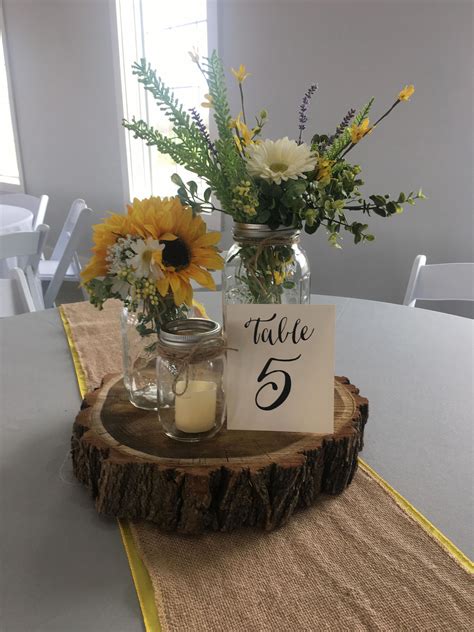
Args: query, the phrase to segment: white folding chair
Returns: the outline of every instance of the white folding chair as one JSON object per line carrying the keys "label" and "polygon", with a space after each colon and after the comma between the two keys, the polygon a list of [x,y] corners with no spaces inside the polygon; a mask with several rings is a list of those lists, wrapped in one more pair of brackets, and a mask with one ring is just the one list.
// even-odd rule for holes
{"label": "white folding chair", "polygon": [[38,269],[49,230],[49,226],[43,224],[38,226],[35,231],[22,231],[0,235],[0,259],[8,259],[14,257],[18,259],[18,266],[24,270],[36,309],[44,309],[44,304],[41,286],[38,276]]}
{"label": "white folding chair", "polygon": [[[93,211],[86,207],[84,200],[74,200],[65,223],[52,254],[51,259],[39,261],[39,279],[43,281],[49,281],[44,297],[46,308],[53,307],[60,288],[64,281],[80,282],[81,265],[76,251],[83,237],[90,228]],[[87,298],[87,293],[82,289],[84,297]]]}
{"label": "white folding chair", "polygon": [[37,311],[34,303],[32,294],[29,287],[24,273],[22,269],[15,267],[10,270],[10,278],[6,279],[0,279],[0,318]]}
{"label": "white folding chair", "polygon": [[454,263],[426,265],[426,256],[420,254],[415,258],[412,268],[403,304],[414,308],[417,300],[436,301],[451,300],[458,301],[474,301],[474,263]]}
{"label": "white folding chair", "polygon": [[12,193],[10,194],[0,194],[0,204],[22,207],[27,209],[33,213],[33,229],[36,229],[39,225],[43,224],[49,200],[48,195],[41,195],[39,198],[28,194],[16,193]]}

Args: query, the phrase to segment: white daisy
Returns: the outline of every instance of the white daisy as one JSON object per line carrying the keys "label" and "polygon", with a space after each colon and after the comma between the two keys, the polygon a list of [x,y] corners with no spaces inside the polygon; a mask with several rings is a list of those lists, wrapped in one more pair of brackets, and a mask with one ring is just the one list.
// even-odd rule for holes
{"label": "white daisy", "polygon": [[151,277],[156,280],[161,278],[164,276],[162,271],[153,259],[153,253],[164,250],[164,244],[160,244],[160,242],[149,237],[146,240],[140,239],[133,243],[132,248],[136,255],[129,259],[128,264],[133,269],[134,273],[137,278],[147,278]]}
{"label": "white daisy", "polygon": [[265,180],[279,184],[290,179],[306,178],[305,173],[314,169],[316,164],[316,158],[306,144],[299,145],[293,140],[285,138],[274,141],[268,139],[257,144],[250,146],[247,151],[247,169],[249,174],[254,177],[259,177]]}

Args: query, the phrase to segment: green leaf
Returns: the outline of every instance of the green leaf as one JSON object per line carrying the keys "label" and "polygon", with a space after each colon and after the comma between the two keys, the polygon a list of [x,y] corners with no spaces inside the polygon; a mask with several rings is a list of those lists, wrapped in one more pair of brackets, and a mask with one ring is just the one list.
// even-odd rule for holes
{"label": "green leaf", "polygon": [[171,181],[175,184],[180,187],[184,186],[184,184],[182,179],[177,173],[173,173],[171,177]]}
{"label": "green leaf", "polygon": [[391,201],[389,202],[388,202],[386,206],[387,212],[390,215],[395,214],[397,211],[397,206],[395,202]]}
{"label": "green leaf", "polygon": [[258,212],[258,217],[259,223],[267,223],[271,216],[271,213],[269,209],[268,209],[263,210]]}
{"label": "green leaf", "polygon": [[319,220],[314,223],[310,225],[309,224],[305,224],[305,232],[308,234],[313,234],[317,231],[320,226],[321,222]]}
{"label": "green leaf", "polygon": [[381,207],[385,206],[386,202],[385,197],[381,195],[373,195],[369,196],[369,199],[373,201],[376,206]]}
{"label": "green leaf", "polygon": [[194,196],[197,194],[198,188],[197,184],[196,182],[191,180],[192,181],[187,182],[188,188],[192,196]]}

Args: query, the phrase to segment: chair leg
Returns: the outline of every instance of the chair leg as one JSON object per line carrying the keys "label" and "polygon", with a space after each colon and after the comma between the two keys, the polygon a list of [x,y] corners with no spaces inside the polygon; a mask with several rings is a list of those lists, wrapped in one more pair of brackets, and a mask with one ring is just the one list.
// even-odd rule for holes
{"label": "chair leg", "polygon": [[26,270],[26,276],[27,280],[36,310],[44,310],[45,306],[42,287],[41,281],[38,276],[38,275],[34,273],[29,265]]}

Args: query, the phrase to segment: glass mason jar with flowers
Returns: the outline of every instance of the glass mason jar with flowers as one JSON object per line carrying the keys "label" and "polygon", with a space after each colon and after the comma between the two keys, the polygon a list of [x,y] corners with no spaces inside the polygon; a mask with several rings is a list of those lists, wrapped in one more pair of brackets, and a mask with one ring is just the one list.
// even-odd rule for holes
{"label": "glass mason jar with flowers", "polygon": [[267,225],[244,223],[235,223],[233,233],[234,243],[227,253],[223,277],[223,294],[224,304],[245,304],[249,303],[266,304],[306,304],[310,302],[310,276],[309,265],[306,255],[299,242],[300,231],[290,228],[279,228],[273,231]]}
{"label": "glass mason jar with flowers", "polygon": [[312,235],[323,228],[331,245],[340,249],[343,232],[349,233],[356,244],[375,240],[365,220],[373,214],[386,218],[402,212],[404,204],[413,204],[424,197],[422,190],[392,197],[388,194],[364,196],[362,191],[361,167],[348,161],[348,156],[361,141],[369,137],[386,117],[401,103],[409,100],[414,92],[414,85],[405,86],[388,109],[371,124],[369,117],[375,100],[371,98],[358,112],[351,108],[330,134],[312,133],[309,140],[304,141],[310,103],[318,88],[316,84],[311,85],[304,95],[296,117],[297,138],[264,139],[261,134],[268,120],[268,111],[262,110],[251,123],[245,109],[243,85],[250,75],[243,64],[232,72],[237,82],[240,96],[239,113],[233,118],[228,100],[224,69],[220,57],[214,52],[206,59],[194,51],[190,55],[207,84],[207,93],[201,107],[212,110],[218,137],[212,138],[199,109],[186,110],[174,96],[171,90],[144,59],[133,65],[133,72],[169,120],[173,135],[167,136],[140,119],[122,122],[133,134],[197,175],[206,186],[202,192],[194,180],[184,182],[177,173],[172,176],[180,199],[196,211],[219,210],[231,216],[235,223],[236,240],[227,257],[224,275],[224,300],[232,302],[275,303],[309,301],[309,269],[303,252],[295,246],[300,230]]}
{"label": "glass mason jar with flowers", "polygon": [[186,317],[193,306],[192,280],[209,289],[216,289],[210,270],[222,269],[223,262],[216,245],[220,238],[220,233],[208,233],[205,222],[188,207],[182,205],[178,198],[151,197],[143,200],[134,199],[126,215],[111,214],[100,224],[93,227],[94,254],[81,276],[92,303],[100,309],[106,300],[112,298],[121,300],[124,305],[121,322],[123,350],[124,383],[129,393],[130,401],[137,407],[156,410],[157,404],[156,366],[158,334],[164,323]]}

